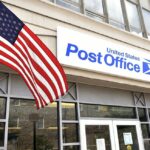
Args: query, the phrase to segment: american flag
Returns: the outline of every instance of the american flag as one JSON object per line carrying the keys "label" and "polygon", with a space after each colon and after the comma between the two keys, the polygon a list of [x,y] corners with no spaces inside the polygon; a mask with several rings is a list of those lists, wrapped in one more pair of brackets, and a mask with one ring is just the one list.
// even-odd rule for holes
{"label": "american flag", "polygon": [[1,63],[11,68],[17,72],[21,75],[32,93],[36,101],[36,104],[38,109],[45,106],[50,102],[52,102],[66,94],[68,87],[65,74],[61,66],[56,58],[52,53],[34,33],[17,17],[0,1],[0,63]]}

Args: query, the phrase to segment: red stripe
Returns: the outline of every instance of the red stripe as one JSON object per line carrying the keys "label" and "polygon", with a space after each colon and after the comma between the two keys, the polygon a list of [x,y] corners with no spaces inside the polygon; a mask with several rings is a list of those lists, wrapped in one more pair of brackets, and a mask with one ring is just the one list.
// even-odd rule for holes
{"label": "red stripe", "polygon": [[[16,43],[14,45],[23,54],[26,59],[28,63],[28,64],[30,64],[29,60],[28,59],[30,59],[31,62],[32,62],[32,58],[30,57],[30,54],[28,53],[28,50],[26,49],[26,47],[23,43],[18,37],[17,42],[20,44],[26,52],[26,55],[24,54],[24,52],[22,52],[22,49]],[[30,67],[30,69],[32,73],[31,73],[33,80],[35,80],[36,76],[34,76],[34,73],[32,72],[32,68]],[[46,104],[47,105],[46,103],[45,100],[42,100],[44,102],[44,104]],[[26,55],[28,55],[27,57]],[[30,65],[29,65],[30,66]],[[33,65],[34,66],[34,65]]]}
{"label": "red stripe", "polygon": [[[15,43],[14,42],[14,46],[18,51],[19,49],[19,51],[23,57],[24,57],[28,64],[29,64],[30,64],[28,59],[30,59],[26,56],[27,55],[28,54],[26,53],[26,55],[25,55],[21,48]],[[40,102],[43,108],[46,104],[47,106],[47,104],[44,99],[40,96],[40,101],[42,101],[42,102],[41,102]],[[18,37],[17,41],[24,49],[25,50],[26,50],[27,53],[28,51],[26,49],[24,45],[20,39]],[[30,65],[29,65],[30,69],[28,70],[30,73],[32,77],[34,83],[35,80],[34,73],[33,73],[31,68]],[[43,102],[45,104],[43,105],[42,103]],[[37,93],[37,90],[36,91]]]}
{"label": "red stripe", "polygon": [[[15,52],[17,51],[15,51],[10,47],[6,44],[2,42],[0,42],[0,45],[12,53],[21,61],[23,65],[29,73],[31,76],[32,77],[31,73],[32,75],[32,72],[31,71],[28,67],[24,62],[22,58]],[[20,55],[24,55],[22,53],[22,51],[18,51],[22,54]],[[28,60],[24,57],[26,61]],[[18,49],[17,48],[17,50],[18,50]],[[19,50],[20,50],[20,49],[19,48]]]}
{"label": "red stripe", "polygon": [[[26,52],[26,54],[27,54],[29,58],[32,63],[32,64],[34,67],[39,73],[40,74],[47,80],[55,94],[57,100],[58,96],[59,97],[55,86],[52,80],[51,79],[41,67],[41,66],[38,65],[35,61],[36,60],[33,60],[28,51],[26,47],[23,43],[23,41],[22,43],[19,39],[16,41],[20,42],[20,43],[23,47]],[[25,39],[24,40],[26,43]]]}
{"label": "red stripe", "polygon": [[[57,98],[59,97],[58,94],[57,89],[56,91],[56,87],[54,83],[44,70],[33,60],[28,51],[25,45],[24,46],[24,50],[25,48],[28,55],[30,58],[31,61],[32,59],[32,63],[35,68],[48,82],[52,88]],[[34,47],[28,39],[21,33],[20,32],[20,36],[23,38],[27,45],[30,45],[30,49],[35,53],[36,53],[37,56],[38,54],[38,58],[40,54],[41,55],[36,49],[36,47]],[[56,73],[52,68],[51,66],[50,69],[49,69],[51,73],[54,77],[55,78],[58,85],[59,86],[61,84],[59,79],[58,78],[57,74]],[[44,60],[42,60],[45,65],[47,65],[44,63],[48,63]],[[63,90],[62,88],[60,92],[61,92],[62,94]],[[57,82],[58,80],[59,82],[59,83]],[[44,58],[43,55],[42,57]]]}
{"label": "red stripe", "polygon": [[[26,59],[27,63],[30,63],[28,61],[28,57],[27,56],[16,43],[14,43],[14,47],[18,50],[19,50],[19,51],[24,58]],[[19,38],[17,38],[17,42],[22,46],[22,44],[23,44]]]}
{"label": "red stripe", "polygon": [[[59,79],[57,74],[53,69],[47,62],[47,61],[41,54],[37,49],[27,37],[22,33],[20,33],[20,36],[26,41],[27,45],[30,45],[30,49],[38,56],[48,69],[54,77],[55,78],[60,89],[60,92],[63,93],[63,89],[61,84],[60,79]],[[49,78],[46,79],[49,80]],[[48,82],[51,83],[51,81]]]}
{"label": "red stripe", "polygon": [[[36,82],[41,88],[42,90],[43,88],[43,90],[48,97],[50,99],[47,101],[51,101],[52,103],[52,98],[53,100],[51,93],[50,92],[44,84],[39,80],[38,79],[33,72],[34,79]],[[37,67],[36,69],[36,64],[32,58],[31,57],[25,45],[21,42],[20,44],[21,44],[24,49],[25,50],[26,50],[28,57],[30,60],[36,71],[37,70],[40,74],[40,69],[39,71]],[[45,103],[46,103],[46,102],[45,101]]]}
{"label": "red stripe", "polygon": [[41,74],[42,74],[43,78],[47,79],[46,80],[50,85],[52,89],[53,90],[57,100],[59,98],[55,85],[54,86],[53,82],[42,68],[38,65],[37,64],[32,58],[32,63],[35,69]]}
{"label": "red stripe", "polygon": [[[27,77],[30,82],[30,83],[34,89],[34,90],[38,96],[40,101],[41,101],[41,98],[39,97],[41,97],[37,91],[37,90],[33,82],[31,82],[35,80],[32,78],[34,80],[30,80],[30,79],[26,73],[25,72],[24,68],[13,58],[9,55],[4,53],[4,52],[1,51],[1,55],[2,53],[3,55],[4,56],[13,62],[20,68],[21,68],[21,69],[24,73],[26,77]],[[0,46],[1,45],[12,53],[19,59],[20,58],[16,52],[7,45],[4,43],[0,42]],[[30,71],[26,65],[21,61],[23,60],[20,60],[27,71],[30,73]],[[42,101],[41,104],[42,106]]]}
{"label": "red stripe", "polygon": [[[17,72],[24,80],[26,84],[30,90],[34,97],[36,101],[35,100],[37,108],[39,109],[40,108],[39,105],[38,100],[37,100],[35,95],[31,88],[30,87],[30,86],[26,80],[24,76],[16,67],[4,60],[0,59],[0,63],[5,65]],[[7,56],[5,56],[3,57],[7,58]]]}
{"label": "red stripe", "polygon": [[[30,38],[34,38],[33,39],[43,50],[49,57],[58,69],[60,72],[64,81],[66,89],[68,89],[68,87],[65,74],[61,66],[56,58],[53,54],[45,45],[27,26],[24,26],[24,30],[32,37]],[[47,61],[41,54],[37,49],[36,51],[36,55],[38,51],[38,56],[40,56],[40,58],[43,62],[47,62],[45,63],[48,69],[49,68],[51,70],[53,70],[53,72],[52,72],[57,80],[58,83],[60,87],[61,91],[63,91],[61,82],[60,81],[57,74],[56,73],[51,67]],[[32,45],[34,48],[34,45],[29,41],[30,46]],[[65,92],[60,92],[63,93]]]}

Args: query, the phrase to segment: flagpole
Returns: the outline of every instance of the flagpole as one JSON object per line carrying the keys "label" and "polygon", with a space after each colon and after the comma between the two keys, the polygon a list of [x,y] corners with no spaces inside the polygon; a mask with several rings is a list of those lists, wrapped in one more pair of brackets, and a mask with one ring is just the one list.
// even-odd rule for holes
{"label": "flagpole", "polygon": [[33,125],[33,150],[36,150],[36,123],[40,118],[38,114],[36,113],[31,113],[29,116],[29,120],[32,121]]}
{"label": "flagpole", "polygon": [[36,150],[36,121],[33,121],[33,150]]}

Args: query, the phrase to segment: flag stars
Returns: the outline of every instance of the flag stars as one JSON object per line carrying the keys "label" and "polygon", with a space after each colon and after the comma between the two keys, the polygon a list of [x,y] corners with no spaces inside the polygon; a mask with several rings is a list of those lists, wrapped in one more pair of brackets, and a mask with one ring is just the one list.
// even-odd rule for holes
{"label": "flag stars", "polygon": [[5,15],[7,19],[9,17],[10,16],[6,13]]}
{"label": "flag stars", "polygon": [[12,38],[10,40],[13,44],[14,39]]}
{"label": "flag stars", "polygon": [[4,16],[4,14],[5,13],[1,12],[1,16]]}
{"label": "flag stars", "polygon": [[16,24],[16,21],[13,21],[13,24]]}
{"label": "flag stars", "polygon": [[5,29],[6,33],[8,30],[6,27]]}
{"label": "flag stars", "polygon": [[19,21],[18,26],[22,26],[22,25]]}
{"label": "flag stars", "polygon": [[19,29],[16,25],[15,29],[18,31]]}
{"label": "flag stars", "polygon": [[8,19],[4,18],[4,21],[7,22],[7,20]]}
{"label": "flag stars", "polygon": [[15,15],[10,12],[7,11],[5,7],[0,7],[0,36],[1,36],[7,40],[11,43],[13,44],[15,41],[18,35],[20,30],[22,29],[23,25],[23,23],[19,20],[18,19]]}
{"label": "flag stars", "polygon": [[2,23],[3,28],[5,25],[5,23]]}
{"label": "flag stars", "polygon": [[8,20],[9,23],[11,23],[11,20]]}
{"label": "flag stars", "polygon": [[7,35],[3,32],[2,31],[2,35],[6,36]]}

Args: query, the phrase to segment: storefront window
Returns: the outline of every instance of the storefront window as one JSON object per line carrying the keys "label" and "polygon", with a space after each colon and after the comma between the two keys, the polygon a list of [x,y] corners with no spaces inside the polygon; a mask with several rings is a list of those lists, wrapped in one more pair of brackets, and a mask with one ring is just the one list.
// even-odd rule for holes
{"label": "storefront window", "polygon": [[65,120],[76,120],[77,116],[76,118],[76,105],[73,103],[62,103],[62,119]]}
{"label": "storefront window", "polygon": [[149,150],[150,148],[150,140],[145,140],[144,142],[145,150]]}
{"label": "storefront window", "polygon": [[6,104],[6,99],[4,98],[0,98],[0,119],[4,119],[5,118],[5,114]]}
{"label": "storefront window", "polygon": [[0,146],[4,146],[4,133],[5,127],[5,123],[0,123]]}
{"label": "storefront window", "polygon": [[146,109],[144,108],[138,108],[139,120],[143,122],[146,121],[147,121]]}
{"label": "storefront window", "polygon": [[29,149],[30,150],[35,148],[39,150],[52,149],[58,150],[58,136],[57,115],[57,103],[55,103],[51,104],[46,107],[39,110],[38,111],[35,105],[35,102],[30,100],[16,99],[11,99],[10,104],[9,124],[8,131],[8,150],[13,150],[11,149],[20,150],[25,150]]}
{"label": "storefront window", "polygon": [[63,124],[63,143],[69,143],[78,142],[78,129],[77,124],[70,123],[67,123]]}
{"label": "storefront window", "polygon": [[149,124],[141,124],[142,131],[143,137],[143,138],[147,138],[145,139],[150,138],[150,131]]}
{"label": "storefront window", "polygon": [[100,139],[104,139],[106,146],[106,150],[111,150],[111,143],[110,139],[109,126],[107,125],[86,125],[86,135],[87,149],[90,150],[96,150],[97,148],[97,140]]}
{"label": "storefront window", "polygon": [[114,118],[136,118],[135,108],[129,107],[124,107],[114,106],[98,105],[82,104],[80,104],[80,113],[81,117],[99,117]]}
{"label": "storefront window", "polygon": [[0,94],[6,94],[8,91],[8,87],[7,89],[8,85],[7,87],[8,83],[8,74],[6,73],[0,73]]}
{"label": "storefront window", "polygon": [[65,146],[64,145],[63,150],[80,150],[79,146]]}

